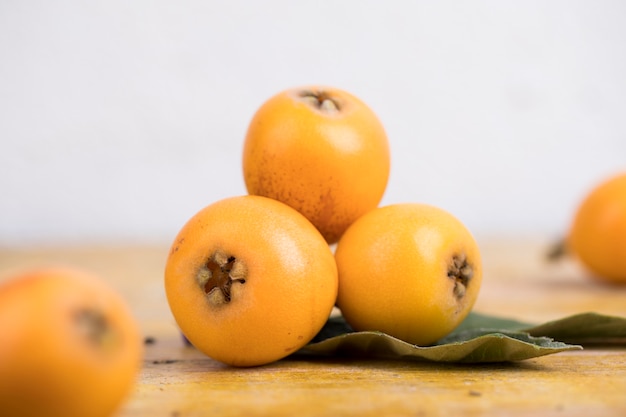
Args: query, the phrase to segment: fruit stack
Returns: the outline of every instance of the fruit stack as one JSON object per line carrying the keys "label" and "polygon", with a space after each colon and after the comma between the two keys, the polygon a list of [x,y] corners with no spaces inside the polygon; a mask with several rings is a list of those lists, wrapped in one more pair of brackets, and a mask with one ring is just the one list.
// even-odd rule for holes
{"label": "fruit stack", "polygon": [[233,366],[256,366],[276,361],[304,347],[321,330],[336,305],[352,329],[380,331],[412,344],[431,345],[454,330],[471,311],[480,290],[482,275],[481,259],[477,243],[465,226],[449,212],[427,204],[406,202],[380,207],[390,174],[390,154],[388,137],[377,115],[362,101],[346,91],[328,87],[306,86],[281,92],[263,103],[250,122],[243,147],[243,175],[249,195],[228,197],[203,208],[183,226],[171,246],[165,269],[165,288],[170,309],[186,339],[209,357]]}

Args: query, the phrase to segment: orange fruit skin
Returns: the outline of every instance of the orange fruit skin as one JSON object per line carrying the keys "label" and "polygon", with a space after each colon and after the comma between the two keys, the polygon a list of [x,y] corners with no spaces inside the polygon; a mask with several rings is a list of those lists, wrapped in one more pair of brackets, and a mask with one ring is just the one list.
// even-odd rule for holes
{"label": "orange fruit skin", "polygon": [[[329,243],[335,243],[349,225],[359,217],[379,204],[386,188],[390,169],[390,154],[388,140],[381,122],[370,108],[358,98],[345,91],[330,87],[307,86],[284,91],[267,100],[257,111],[250,122],[243,148],[243,170],[245,183],[249,194],[266,196],[283,202],[299,211],[315,225]],[[317,92],[333,99],[339,106],[338,112],[324,112],[301,98],[301,93],[306,91]]]}
{"label": "orange fruit skin", "polygon": [[591,273],[591,277],[610,283],[626,283],[626,172],[612,177],[597,185],[581,202],[574,216],[570,229],[568,239],[568,246],[581,262]]}
{"label": "orange fruit skin", "polygon": [[[97,277],[74,269],[57,267],[32,270],[3,282],[0,286],[0,412],[3,416],[38,417],[108,417],[119,407],[132,388],[141,364],[143,346],[139,329],[123,299]],[[76,321],[76,313],[84,309],[99,312],[115,335],[105,345],[88,338]]]}
{"label": "orange fruit skin", "polygon": [[[334,305],[337,292],[337,270],[331,250],[317,229],[302,215],[288,206],[273,199],[250,195],[227,198],[214,203],[201,210],[184,225],[173,243],[165,268],[165,289],[170,308],[182,332],[195,347],[213,359],[229,365],[242,367],[262,365],[278,360],[298,350],[310,341],[324,325]],[[211,304],[205,290],[197,280],[198,273],[217,249],[232,256],[246,267],[245,284],[233,283],[231,301],[221,305]]]}
{"label": "orange fruit skin", "polygon": [[[434,343],[451,332],[469,313],[478,295],[482,279],[482,269],[480,253],[474,238],[461,222],[450,214],[438,208],[424,204],[404,203],[377,208],[363,216],[350,227],[339,241],[335,253],[339,274],[338,306],[347,322],[357,331],[380,331],[410,343],[424,346]],[[458,299],[455,293],[455,280],[447,276],[453,256],[464,254],[473,272],[462,298]]]}

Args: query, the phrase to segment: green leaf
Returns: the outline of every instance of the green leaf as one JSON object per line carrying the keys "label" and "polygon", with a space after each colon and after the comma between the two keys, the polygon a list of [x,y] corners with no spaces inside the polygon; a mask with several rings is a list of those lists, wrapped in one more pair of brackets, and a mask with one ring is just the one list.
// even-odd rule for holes
{"label": "green leaf", "polygon": [[534,324],[525,322],[518,321],[513,319],[487,315],[475,312],[471,312],[465,320],[455,329],[453,333],[480,328],[487,329],[494,329],[518,331],[534,326]]}
{"label": "green leaf", "polygon": [[416,346],[379,332],[354,332],[333,337],[320,342],[309,344],[300,353],[361,357],[407,359],[454,363],[487,363],[513,361],[518,361],[569,350],[579,349],[581,347],[554,341],[546,337],[534,337],[524,333],[508,332],[502,332],[485,334],[465,340],[427,347]]}
{"label": "green leaf", "polygon": [[558,320],[548,322],[544,324],[526,328],[525,331],[534,336],[548,335],[551,337],[570,343],[574,343],[586,345],[593,344],[626,344],[626,318],[622,317],[604,315],[592,312],[588,312],[571,316]]}
{"label": "green leaf", "polygon": [[568,343],[587,345],[592,344],[626,344],[626,318],[589,312],[582,313],[547,322],[539,325],[472,312],[460,326],[450,335],[444,339],[440,343],[447,341],[451,338],[464,337],[456,335],[468,330],[482,329],[486,331],[490,329],[496,331],[503,330],[522,331],[533,336],[544,336]]}
{"label": "green leaf", "polygon": [[[334,317],[328,320],[326,325],[313,341],[299,352],[305,354],[382,358],[393,358],[452,363],[486,363],[519,361],[565,351],[583,349],[578,345],[568,343],[578,343],[591,340],[595,342],[606,341],[626,340],[626,319],[589,313],[573,316],[539,325],[532,324],[504,318],[472,313],[456,330],[433,346],[416,346],[381,332],[354,332],[342,317]],[[557,338],[568,342],[553,340]]]}

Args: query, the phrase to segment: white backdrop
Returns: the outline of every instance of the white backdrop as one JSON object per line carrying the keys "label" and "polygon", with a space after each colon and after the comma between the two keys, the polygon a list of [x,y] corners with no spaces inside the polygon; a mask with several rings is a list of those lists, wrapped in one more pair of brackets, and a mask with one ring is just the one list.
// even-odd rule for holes
{"label": "white backdrop", "polygon": [[258,106],[276,92],[296,85],[318,83],[344,88],[363,99],[377,112],[388,131],[392,151],[392,172],[383,204],[418,200],[443,207],[461,219],[477,235],[556,235],[566,227],[575,205],[587,189],[605,176],[626,168],[626,1],[287,1],[115,0],[86,2],[65,0],[0,0],[0,245],[109,241],[170,241],[185,221],[204,205],[221,198],[245,193],[241,170],[241,147],[247,124]]}

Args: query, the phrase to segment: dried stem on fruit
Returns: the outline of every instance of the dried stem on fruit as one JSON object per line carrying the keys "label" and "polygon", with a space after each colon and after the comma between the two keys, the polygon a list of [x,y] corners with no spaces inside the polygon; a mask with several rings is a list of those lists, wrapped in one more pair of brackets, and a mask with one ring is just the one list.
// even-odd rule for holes
{"label": "dried stem on fruit", "polygon": [[242,284],[246,282],[247,271],[244,264],[233,256],[230,256],[221,251],[216,251],[198,271],[196,278],[200,286],[206,294],[210,304],[215,305],[222,305],[231,302],[232,296],[232,285],[236,282]]}
{"label": "dried stem on fruit", "polygon": [[340,111],[340,107],[338,101],[334,98],[331,97],[329,93],[323,90],[315,91],[307,91],[309,90],[300,92],[299,96],[307,103],[316,109],[324,113],[329,114],[334,114]]}
{"label": "dried stem on fruit", "polygon": [[100,312],[91,308],[83,308],[75,311],[73,318],[78,329],[85,339],[94,345],[99,348],[105,348],[112,345],[115,339],[115,332],[104,315]]}
{"label": "dried stem on fruit", "polygon": [[465,254],[458,254],[453,256],[452,261],[449,266],[448,272],[447,276],[454,280],[454,287],[453,292],[457,299],[459,300],[463,298],[465,294],[470,281],[472,278],[474,272],[472,266],[468,262]]}

